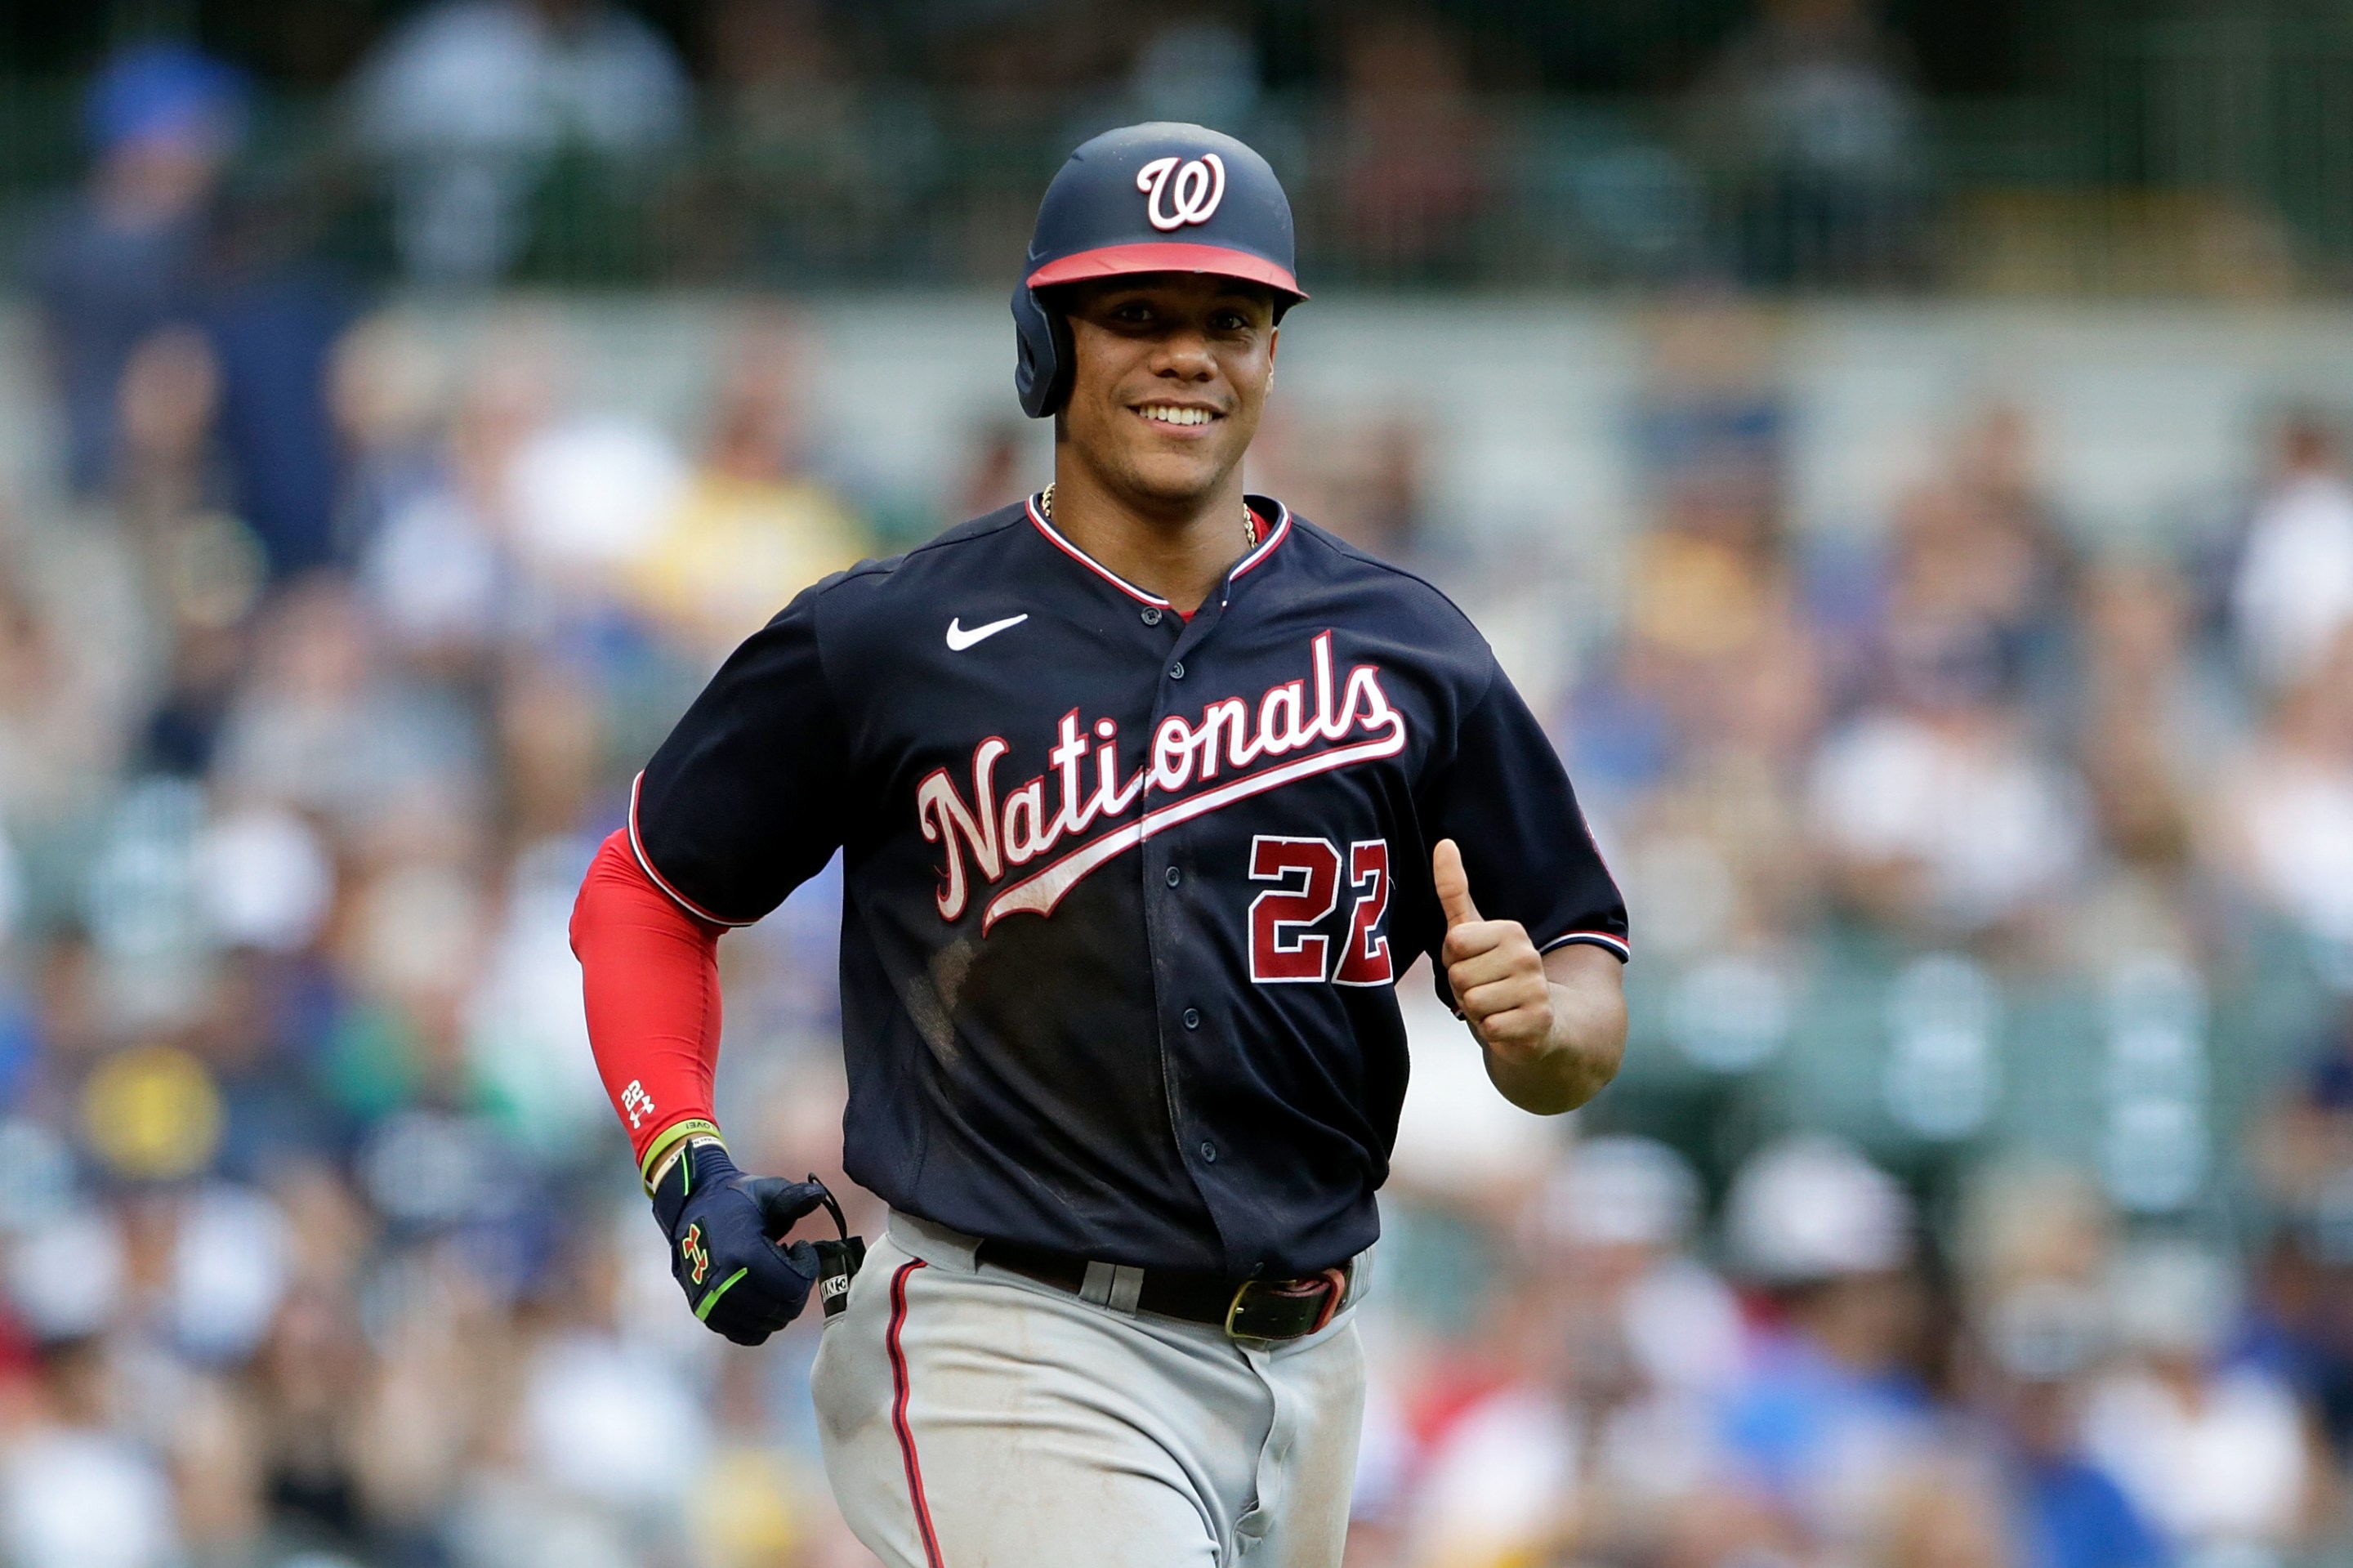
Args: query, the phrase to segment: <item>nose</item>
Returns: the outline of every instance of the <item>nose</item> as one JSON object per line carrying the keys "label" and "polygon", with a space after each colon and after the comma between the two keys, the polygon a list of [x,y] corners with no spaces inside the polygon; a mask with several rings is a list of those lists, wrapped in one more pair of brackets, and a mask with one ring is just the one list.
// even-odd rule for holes
{"label": "nose", "polygon": [[1209,349],[1208,335],[1199,326],[1187,324],[1174,328],[1162,338],[1153,368],[1155,375],[1177,380],[1208,381],[1217,375],[1216,362]]}

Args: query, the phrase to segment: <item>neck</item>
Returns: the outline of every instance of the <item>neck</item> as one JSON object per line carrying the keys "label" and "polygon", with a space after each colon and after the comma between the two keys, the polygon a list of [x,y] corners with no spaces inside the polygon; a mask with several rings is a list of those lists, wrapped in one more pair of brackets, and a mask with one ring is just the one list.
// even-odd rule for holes
{"label": "neck", "polygon": [[1082,550],[1126,580],[1166,599],[1186,615],[1197,609],[1245,551],[1243,482],[1239,467],[1206,494],[1171,504],[1138,498],[1113,488],[1066,444],[1056,449],[1052,525]]}

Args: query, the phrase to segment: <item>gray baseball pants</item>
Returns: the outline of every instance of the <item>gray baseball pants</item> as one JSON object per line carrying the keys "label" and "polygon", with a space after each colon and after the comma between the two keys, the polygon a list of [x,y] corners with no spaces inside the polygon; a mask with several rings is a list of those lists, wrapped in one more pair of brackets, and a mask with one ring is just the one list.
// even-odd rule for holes
{"label": "gray baseball pants", "polygon": [[1271,1348],[1244,1347],[1214,1328],[1114,1308],[1134,1297],[1137,1271],[1094,1266],[1086,1300],[992,1266],[976,1266],[974,1238],[896,1213],[854,1281],[846,1310],[826,1324],[812,1378],[828,1478],[851,1531],[891,1568],[1337,1568],[1345,1533],[1364,1394],[1363,1358],[1352,1308],[1370,1274],[1360,1259],[1349,1304],[1320,1332]]}

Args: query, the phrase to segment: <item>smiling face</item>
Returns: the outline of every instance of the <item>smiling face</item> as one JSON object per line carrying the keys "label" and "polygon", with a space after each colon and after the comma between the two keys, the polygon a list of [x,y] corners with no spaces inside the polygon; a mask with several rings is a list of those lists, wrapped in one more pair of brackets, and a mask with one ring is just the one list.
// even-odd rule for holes
{"label": "smiling face", "polygon": [[1154,273],[1075,284],[1063,302],[1074,347],[1074,382],[1057,431],[1115,493],[1149,510],[1183,510],[1212,498],[1236,471],[1260,422],[1275,358],[1274,298],[1259,285],[1197,273]]}

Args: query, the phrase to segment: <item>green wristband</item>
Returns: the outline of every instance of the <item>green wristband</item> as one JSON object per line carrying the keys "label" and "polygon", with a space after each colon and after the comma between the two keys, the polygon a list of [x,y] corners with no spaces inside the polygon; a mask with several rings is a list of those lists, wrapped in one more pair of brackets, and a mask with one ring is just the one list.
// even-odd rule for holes
{"label": "green wristband", "polygon": [[666,1159],[692,1139],[706,1138],[725,1145],[716,1124],[705,1118],[687,1118],[672,1124],[659,1132],[649,1145],[640,1163],[641,1180],[649,1196],[657,1183],[660,1170]]}

